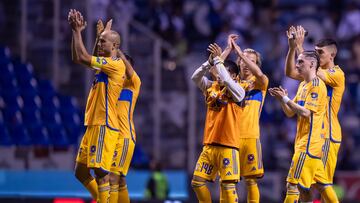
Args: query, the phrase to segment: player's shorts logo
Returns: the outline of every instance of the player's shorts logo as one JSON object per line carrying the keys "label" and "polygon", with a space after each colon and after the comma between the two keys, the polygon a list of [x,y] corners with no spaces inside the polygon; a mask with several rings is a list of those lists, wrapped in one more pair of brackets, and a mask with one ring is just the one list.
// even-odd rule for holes
{"label": "player's shorts logo", "polygon": [[224,167],[227,167],[230,163],[230,162],[229,158],[225,158],[224,157],[223,162]]}
{"label": "player's shorts logo", "polygon": [[90,148],[90,153],[93,153],[91,154],[95,153],[96,149],[96,146],[94,145],[93,144]]}
{"label": "player's shorts logo", "polygon": [[249,154],[247,158],[248,158],[248,163],[252,163],[254,161],[255,157],[253,154]]}
{"label": "player's shorts logo", "polygon": [[118,152],[116,151],[114,151],[114,153],[113,157],[115,158],[117,156]]}

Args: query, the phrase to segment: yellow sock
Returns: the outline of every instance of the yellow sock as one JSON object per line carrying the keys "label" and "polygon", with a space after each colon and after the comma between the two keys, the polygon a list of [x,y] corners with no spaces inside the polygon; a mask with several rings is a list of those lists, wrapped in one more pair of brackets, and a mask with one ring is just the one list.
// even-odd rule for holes
{"label": "yellow sock", "polygon": [[336,194],[335,191],[334,191],[332,186],[326,186],[324,190],[321,193],[321,197],[325,199],[324,200],[328,203],[337,203],[339,202]]}
{"label": "yellow sock", "polygon": [[192,183],[192,186],[194,191],[196,194],[197,198],[199,201],[199,203],[210,203],[212,202],[211,197],[211,195],[207,187],[205,182],[195,181],[193,179]]}
{"label": "yellow sock", "polygon": [[118,196],[118,202],[121,203],[130,203],[130,200],[128,192],[127,185],[123,186],[122,185],[119,189]]}
{"label": "yellow sock", "polygon": [[110,194],[109,203],[117,203],[118,201],[119,186],[118,184],[116,185],[110,185]]}
{"label": "yellow sock", "polygon": [[284,203],[298,203],[299,196],[299,192],[297,191],[293,191],[289,190],[291,191],[288,190],[286,194],[286,199],[285,197]]}
{"label": "yellow sock", "polygon": [[220,203],[233,203],[238,202],[238,198],[236,190],[236,186],[235,183],[221,183]]}
{"label": "yellow sock", "polygon": [[109,182],[103,184],[98,186],[99,196],[99,203],[108,203],[109,198],[110,194],[109,191],[110,193],[110,187]]}
{"label": "yellow sock", "polygon": [[248,179],[246,180],[247,190],[247,203],[259,203],[260,201],[260,195],[258,187],[256,180],[252,179]]}
{"label": "yellow sock", "polygon": [[98,185],[95,179],[91,177],[91,178],[84,182],[83,184],[90,193],[93,199],[96,200],[97,200],[98,196]]}

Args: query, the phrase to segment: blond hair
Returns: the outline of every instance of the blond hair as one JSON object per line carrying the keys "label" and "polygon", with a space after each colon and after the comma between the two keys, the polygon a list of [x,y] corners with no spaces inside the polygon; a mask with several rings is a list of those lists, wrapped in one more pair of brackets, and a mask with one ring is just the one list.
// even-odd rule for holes
{"label": "blond hair", "polygon": [[243,50],[244,53],[248,53],[255,54],[256,56],[256,62],[257,66],[261,67],[262,63],[261,58],[261,54],[253,49],[249,48],[247,48]]}

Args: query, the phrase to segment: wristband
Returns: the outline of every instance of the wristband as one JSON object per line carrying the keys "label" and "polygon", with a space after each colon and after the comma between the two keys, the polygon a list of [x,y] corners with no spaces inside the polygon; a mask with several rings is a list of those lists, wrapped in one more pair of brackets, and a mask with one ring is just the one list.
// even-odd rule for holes
{"label": "wristband", "polygon": [[283,96],[282,99],[285,104],[287,104],[290,100],[291,99],[287,96]]}

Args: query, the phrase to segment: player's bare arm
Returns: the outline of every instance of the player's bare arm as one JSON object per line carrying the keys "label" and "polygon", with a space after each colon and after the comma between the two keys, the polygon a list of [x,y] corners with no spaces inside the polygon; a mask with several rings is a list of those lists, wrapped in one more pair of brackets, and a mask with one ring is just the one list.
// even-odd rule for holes
{"label": "player's bare arm", "polygon": [[302,51],[302,45],[304,37],[303,28],[302,31],[299,27],[298,31],[294,26],[291,26],[286,32],[288,39],[289,50],[288,51],[285,62],[285,75],[293,79],[297,80],[302,81],[303,79],[299,74],[295,67],[295,58],[297,47],[298,49],[298,53],[301,53],[299,48],[300,46]]}
{"label": "player's bare arm", "polygon": [[219,78],[225,85],[228,89],[232,97],[235,102],[239,102],[244,98],[245,94],[245,92],[243,88],[237,83],[232,79],[229,73],[224,66],[221,57],[221,49],[215,42],[214,44],[210,44],[207,50],[209,51],[214,58],[213,57],[216,72],[218,73]]}
{"label": "player's bare arm", "polygon": [[129,79],[133,76],[134,72],[134,70],[131,64],[127,59],[124,54],[119,48],[117,51],[117,57],[121,58],[122,59],[124,63],[126,68],[125,72],[127,79]]}
{"label": "player's bare arm", "polygon": [[227,39],[227,46],[222,53],[220,57],[223,61],[227,59],[228,55],[230,54],[233,49],[233,46],[231,42],[232,40],[236,41],[237,40],[239,36],[235,34],[230,34]]}
{"label": "player's bare arm", "polygon": [[271,96],[275,96],[281,103],[282,106],[285,113],[288,117],[292,117],[295,114],[299,115],[297,116],[310,117],[311,113],[311,111],[301,106],[288,98],[288,94],[286,89],[284,89],[280,86],[281,87],[270,88],[269,91]]}
{"label": "player's bare arm", "polygon": [[71,9],[69,13],[68,20],[72,28],[73,38],[73,53],[74,59],[73,57],[74,62],[86,65],[86,66],[90,66],[91,62],[91,55],[88,54],[84,45],[81,34],[82,30],[84,30],[87,24],[82,15],[80,12],[74,9]]}
{"label": "player's bare arm", "polygon": [[233,40],[231,40],[231,42],[233,45],[234,49],[237,54],[243,61],[247,66],[253,75],[258,79],[257,82],[261,84],[261,86],[265,85],[268,83],[268,79],[266,75],[262,72],[259,66],[253,61],[244,55],[244,53],[238,44]]}

